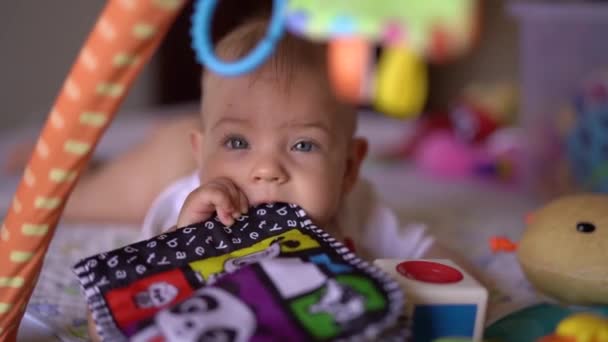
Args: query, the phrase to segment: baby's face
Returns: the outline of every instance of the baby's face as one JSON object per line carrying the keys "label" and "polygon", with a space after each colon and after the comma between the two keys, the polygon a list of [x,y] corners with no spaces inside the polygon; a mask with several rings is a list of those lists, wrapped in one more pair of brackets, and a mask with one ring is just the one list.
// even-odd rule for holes
{"label": "baby's face", "polygon": [[203,123],[201,131],[193,134],[193,146],[199,163],[201,182],[203,183],[218,177],[228,177],[246,194],[250,205],[271,202],[285,202],[298,204],[304,208],[318,224],[329,224],[337,212],[343,195],[357,177],[359,162],[353,160],[352,134],[345,123],[353,114],[337,103],[328,88],[313,75],[295,72],[288,89],[283,82],[277,82],[271,72],[263,72],[259,75],[234,78],[223,78],[208,76],[204,84]]}

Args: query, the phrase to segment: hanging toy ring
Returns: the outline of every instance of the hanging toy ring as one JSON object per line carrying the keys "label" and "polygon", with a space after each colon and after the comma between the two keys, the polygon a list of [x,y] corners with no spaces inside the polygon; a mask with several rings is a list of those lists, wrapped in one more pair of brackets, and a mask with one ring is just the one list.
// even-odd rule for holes
{"label": "hanging toy ring", "polygon": [[217,0],[198,0],[193,15],[193,23],[191,31],[193,42],[193,47],[195,51],[198,62],[217,73],[226,76],[237,76],[251,71],[258,67],[270,56],[274,49],[277,42],[282,36],[284,32],[285,22],[284,12],[286,4],[286,0],[273,0],[273,10],[272,17],[265,36],[251,52],[240,60],[233,62],[226,62],[219,59],[215,54],[211,37],[211,20],[217,4]]}

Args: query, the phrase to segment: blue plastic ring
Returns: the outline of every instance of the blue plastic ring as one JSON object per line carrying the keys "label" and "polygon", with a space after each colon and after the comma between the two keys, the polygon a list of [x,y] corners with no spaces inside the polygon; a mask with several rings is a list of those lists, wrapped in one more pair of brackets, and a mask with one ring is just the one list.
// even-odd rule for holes
{"label": "blue plastic ring", "polygon": [[285,20],[284,9],[285,11],[286,0],[273,0],[273,11],[271,19],[266,35],[260,43],[247,55],[238,61],[232,62],[226,62],[219,59],[215,54],[211,38],[211,20],[217,4],[217,0],[198,0],[195,6],[192,22],[191,34],[193,39],[193,47],[195,51],[198,62],[216,73],[226,76],[237,76],[252,71],[263,63],[271,54],[274,50],[276,43],[282,36],[284,32]]}

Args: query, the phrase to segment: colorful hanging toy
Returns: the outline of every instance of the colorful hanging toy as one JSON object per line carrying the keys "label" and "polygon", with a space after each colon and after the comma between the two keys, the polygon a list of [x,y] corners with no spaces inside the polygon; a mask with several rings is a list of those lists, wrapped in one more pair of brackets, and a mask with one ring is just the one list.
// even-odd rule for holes
{"label": "colorful hanging toy", "polygon": [[[42,263],[67,199],[98,143],[139,72],[147,63],[187,1],[179,0],[110,0],[106,4],[66,78],[45,124],[0,230],[0,341],[14,341],[22,317],[36,282]],[[329,72],[337,94],[354,102],[372,102],[380,110],[396,116],[406,117],[420,112],[426,98],[427,82],[423,60],[440,61],[460,55],[471,45],[475,31],[477,0],[274,0],[274,9],[266,38],[243,60],[229,64],[215,59],[209,38],[210,23],[217,0],[200,0],[196,7],[193,24],[194,46],[200,61],[212,70],[227,75],[236,75],[252,71],[270,55],[285,29],[311,39],[329,41]],[[373,62],[373,45],[385,47],[374,76],[369,67]]]}
{"label": "colorful hanging toy", "polygon": [[[400,117],[411,117],[421,112],[426,99],[428,82],[424,59],[437,62],[444,61],[464,53],[473,42],[476,30],[476,0],[386,0],[382,1],[360,0],[273,0],[274,9],[266,36],[253,51],[239,61],[228,63],[221,61],[215,56],[210,36],[212,18],[217,0],[198,1],[195,11],[192,30],[194,46],[200,63],[220,74],[232,76],[250,72],[264,62],[270,55],[286,28],[292,33],[314,40],[329,41],[329,73],[337,95],[354,103],[373,103],[376,109],[389,115]],[[383,45],[385,49],[380,58],[375,72],[369,68],[374,62],[373,57],[375,44]]]}

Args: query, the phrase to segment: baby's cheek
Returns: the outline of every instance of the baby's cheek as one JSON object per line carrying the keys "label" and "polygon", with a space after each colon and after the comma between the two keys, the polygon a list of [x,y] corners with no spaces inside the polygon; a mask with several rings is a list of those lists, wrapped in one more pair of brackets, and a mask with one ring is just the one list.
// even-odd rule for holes
{"label": "baby's cheek", "polygon": [[202,183],[205,183],[211,180],[222,177],[226,177],[236,181],[240,180],[242,174],[245,169],[244,165],[244,158],[240,159],[224,155],[225,154],[216,153],[203,160],[203,162],[199,170],[199,177]]}
{"label": "baby's cheek", "polygon": [[326,176],[318,175],[321,177],[303,184],[300,188],[300,194],[299,203],[307,212],[318,225],[322,225],[333,220],[336,215],[339,208],[339,198],[340,200],[339,185],[335,181]]}

